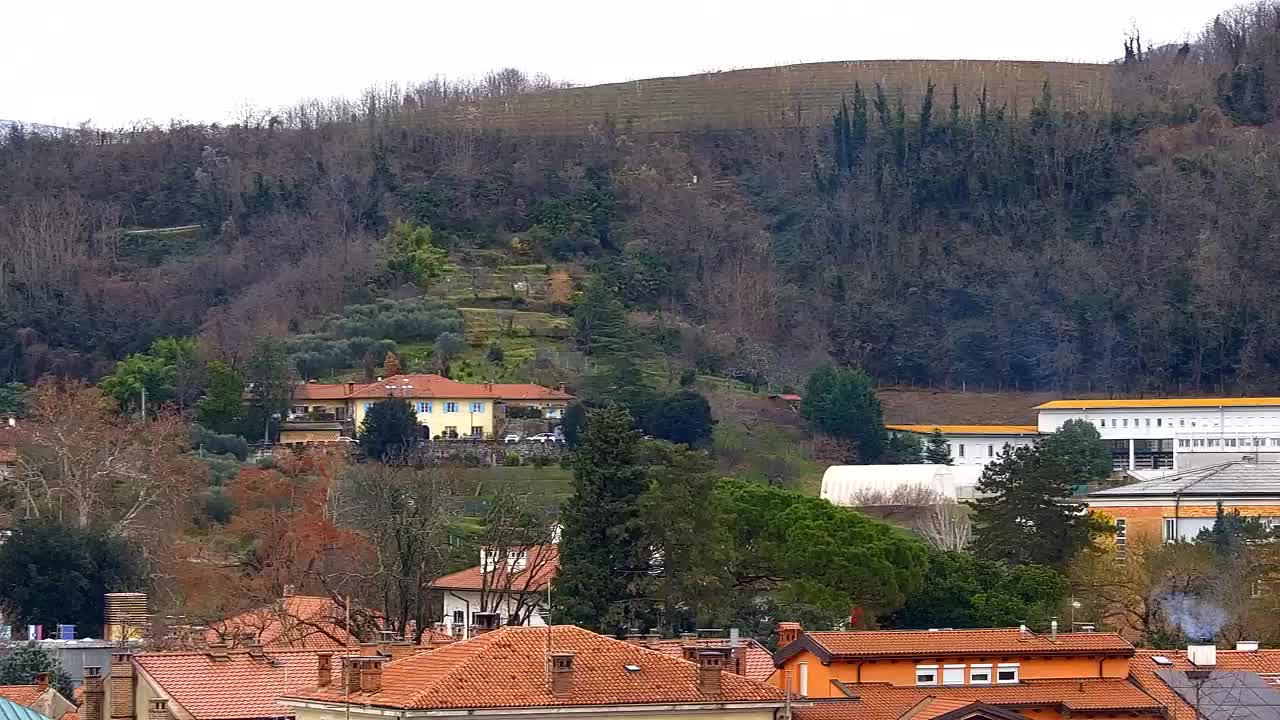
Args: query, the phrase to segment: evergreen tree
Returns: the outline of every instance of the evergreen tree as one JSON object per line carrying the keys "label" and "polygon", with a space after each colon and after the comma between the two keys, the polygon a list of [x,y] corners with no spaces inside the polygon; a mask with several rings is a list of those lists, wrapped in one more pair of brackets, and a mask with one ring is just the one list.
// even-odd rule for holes
{"label": "evergreen tree", "polygon": [[570,461],[574,476],[574,493],[562,511],[563,528],[560,549],[560,567],[556,579],[555,614],[558,622],[570,623],[598,631],[615,631],[630,624],[649,609],[636,602],[648,573],[651,553],[643,531],[639,501],[646,488],[645,472],[637,463],[638,433],[632,429],[632,418],[621,408],[609,407],[588,411],[586,427]]}
{"label": "evergreen tree", "polygon": [[880,402],[876,396],[872,380],[860,369],[826,365],[815,371],[809,378],[801,405],[801,412],[815,429],[852,443],[857,457],[863,463],[873,464],[879,460],[885,449],[886,439]]}
{"label": "evergreen tree", "polygon": [[393,352],[388,352],[384,358],[383,371],[383,376],[388,378],[393,377],[402,373],[401,365],[397,355]]}
{"label": "evergreen tree", "polygon": [[935,86],[930,78],[927,82],[927,86],[925,96],[922,102],[919,117],[919,138],[916,153],[921,156],[928,143],[931,129]]}
{"label": "evergreen tree", "polygon": [[1067,467],[1075,487],[1102,481],[1112,473],[1112,461],[1110,453],[1095,426],[1090,422],[1080,419],[1067,420],[1056,432],[1041,438],[1042,451],[1060,459]]}
{"label": "evergreen tree", "polygon": [[70,676],[63,668],[58,658],[35,642],[31,641],[13,649],[7,654],[0,658],[0,685],[35,685],[36,675],[47,672],[50,685],[68,700],[73,700],[75,686]]}
{"label": "evergreen tree", "polygon": [[656,404],[648,423],[650,433],[655,437],[675,443],[681,443],[693,447],[701,444],[711,437],[715,422],[707,399],[696,391],[684,390],[664,397]]}
{"label": "evergreen tree", "polygon": [[196,405],[196,418],[200,424],[216,433],[223,434],[235,434],[241,430],[244,412],[244,381],[239,372],[225,362],[214,360],[207,364],[207,381],[205,395]]}
{"label": "evergreen tree", "polygon": [[867,105],[865,96],[859,84],[855,83],[852,111],[850,122],[849,146],[851,150],[851,168],[861,162],[863,154],[867,141]]}
{"label": "evergreen tree", "polygon": [[938,428],[935,428],[925,443],[924,456],[925,461],[932,464],[953,465],[953,460],[951,456],[950,447],[945,437]]}
{"label": "evergreen tree", "polygon": [[419,426],[416,413],[408,401],[398,398],[389,398],[375,403],[366,411],[360,427],[360,438],[361,447],[369,458],[384,460],[402,457],[416,447],[419,436]]}
{"label": "evergreen tree", "polygon": [[626,352],[631,350],[625,319],[623,306],[616,296],[603,282],[593,281],[589,285],[576,306],[574,314],[575,330],[578,345],[587,355]]}

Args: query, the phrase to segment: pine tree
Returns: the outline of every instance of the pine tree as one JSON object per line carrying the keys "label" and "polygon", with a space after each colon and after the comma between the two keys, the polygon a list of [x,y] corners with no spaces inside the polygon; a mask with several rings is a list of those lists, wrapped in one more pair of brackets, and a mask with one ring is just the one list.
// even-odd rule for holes
{"label": "pine tree", "polygon": [[650,559],[640,522],[640,499],[647,487],[644,469],[637,464],[638,433],[633,430],[630,414],[616,407],[588,411],[586,425],[570,462],[574,475],[574,494],[564,506],[559,570],[555,583],[556,622],[570,623],[596,630],[615,630],[635,619],[641,611],[636,590],[647,575]]}
{"label": "pine tree", "polygon": [[928,143],[931,128],[935,86],[930,78],[927,82],[926,93],[921,105],[919,120],[919,138],[918,142],[917,155],[922,155],[924,150]]}
{"label": "pine tree", "polygon": [[867,139],[867,104],[865,96],[859,84],[855,83],[852,113],[850,120],[850,129],[849,144],[851,151],[851,162],[853,166],[861,162]]}
{"label": "pine tree", "polygon": [[939,428],[935,428],[929,437],[925,445],[924,456],[926,462],[933,464],[952,465],[953,461],[951,456],[949,444]]}

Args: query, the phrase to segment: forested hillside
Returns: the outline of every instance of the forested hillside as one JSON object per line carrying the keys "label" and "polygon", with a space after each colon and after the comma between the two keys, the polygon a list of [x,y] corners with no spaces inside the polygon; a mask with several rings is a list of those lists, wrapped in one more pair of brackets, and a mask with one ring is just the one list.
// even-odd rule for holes
{"label": "forested hillside", "polygon": [[[221,358],[236,363],[260,336],[323,334],[334,312],[387,299],[379,278],[384,238],[398,219],[425,226],[454,259],[489,250],[511,262],[573,264],[606,279],[638,324],[660,322],[677,336],[671,352],[703,372],[793,384],[827,355],[862,366],[885,383],[972,383],[1023,390],[1241,392],[1273,388],[1280,379],[1280,336],[1271,331],[1280,313],[1280,243],[1273,230],[1280,219],[1280,150],[1272,126],[1278,105],[1277,6],[1265,4],[1212,21],[1195,44],[1151,51],[1130,40],[1109,84],[1107,110],[1080,108],[1078,88],[1056,86],[1047,75],[1030,110],[1017,111],[997,87],[926,84],[926,90],[850,81],[836,114],[821,124],[711,129],[692,113],[678,132],[646,133],[607,118],[579,133],[547,134],[436,123],[425,108],[458,100],[440,85],[369,93],[358,102],[302,105],[224,125],[181,125],[46,134],[11,128],[0,144],[0,380],[29,382],[47,373],[96,378],[158,337],[196,335]],[[549,87],[506,72],[506,81],[462,95],[467,102],[548,92]]]}

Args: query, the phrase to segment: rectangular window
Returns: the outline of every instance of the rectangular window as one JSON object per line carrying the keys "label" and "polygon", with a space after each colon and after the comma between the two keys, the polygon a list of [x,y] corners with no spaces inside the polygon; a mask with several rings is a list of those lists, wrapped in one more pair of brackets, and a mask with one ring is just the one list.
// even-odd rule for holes
{"label": "rectangular window", "polygon": [[472,426],[471,431],[471,436],[478,438],[484,436],[484,430],[483,426]]}
{"label": "rectangular window", "polygon": [[444,413],[455,413],[459,411],[459,403],[451,401],[446,401],[444,404]]}
{"label": "rectangular window", "polygon": [[1180,419],[1179,422],[1179,427],[1185,427],[1185,419]]}
{"label": "rectangular window", "polygon": [[1139,425],[1139,420],[1138,418],[1134,418],[1133,421],[1134,427],[1138,427]]}
{"label": "rectangular window", "polygon": [[992,665],[988,664],[975,664],[970,667],[970,676],[969,681],[970,685],[987,685],[991,684],[992,678],[991,679]]}
{"label": "rectangular window", "polygon": [[1193,439],[1193,447],[1205,447],[1205,439]]}
{"label": "rectangular window", "polygon": [[1105,428],[1106,426],[1106,420],[1104,419],[1100,419],[1099,422],[1099,426]]}
{"label": "rectangular window", "polygon": [[938,685],[938,665],[916,665],[916,685]]}
{"label": "rectangular window", "polygon": [[485,409],[485,403],[481,402],[476,402],[472,401],[470,407],[470,411],[473,413],[484,413]]}
{"label": "rectangular window", "polygon": [[1002,663],[997,666],[997,684],[1014,684],[1019,682],[1019,665],[1015,663]]}
{"label": "rectangular window", "polygon": [[1179,447],[1185,448],[1190,447],[1190,443],[1189,439],[1178,439]]}
{"label": "rectangular window", "polygon": [[1162,424],[1162,418],[1157,418],[1156,421],[1156,426],[1161,428]]}
{"label": "rectangular window", "polygon": [[1172,542],[1176,541],[1176,518],[1166,518],[1164,521],[1164,538],[1165,542]]}
{"label": "rectangular window", "polygon": [[958,456],[961,458],[965,457],[965,447],[963,443],[958,445]]}
{"label": "rectangular window", "polygon": [[1124,427],[1128,427],[1128,419],[1126,418],[1122,420],[1122,426]]}
{"label": "rectangular window", "polygon": [[961,664],[949,664],[943,666],[943,672],[942,681],[943,685],[965,685],[965,665]]}
{"label": "rectangular window", "polygon": [[1127,541],[1127,521],[1123,518],[1118,518],[1114,521],[1116,530],[1114,538],[1117,548],[1121,548],[1125,546]]}
{"label": "rectangular window", "polygon": [[1219,441],[1217,438],[1210,438],[1207,442],[1207,447],[1218,447]]}
{"label": "rectangular window", "polygon": [[416,404],[418,413],[423,413],[430,414],[432,411],[432,403],[429,401],[418,401]]}
{"label": "rectangular window", "polygon": [[1149,428],[1150,426],[1151,428],[1151,421],[1148,417],[1145,421],[1145,427]]}
{"label": "rectangular window", "polygon": [[1237,446],[1237,440],[1234,438],[1228,438],[1224,440],[1224,446],[1233,448]]}
{"label": "rectangular window", "polygon": [[987,448],[987,456],[990,457],[994,457],[994,446],[993,444],[989,444]]}

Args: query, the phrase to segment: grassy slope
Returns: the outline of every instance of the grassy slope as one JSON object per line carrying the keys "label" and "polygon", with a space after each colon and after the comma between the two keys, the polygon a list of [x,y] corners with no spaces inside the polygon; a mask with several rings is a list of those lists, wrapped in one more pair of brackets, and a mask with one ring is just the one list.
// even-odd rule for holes
{"label": "grassy slope", "polygon": [[774,128],[827,125],[842,96],[852,93],[855,82],[870,94],[878,82],[891,94],[901,94],[908,108],[916,109],[930,80],[937,86],[935,108],[948,108],[952,85],[957,87],[962,108],[971,109],[986,86],[991,107],[1006,105],[1010,113],[1025,116],[1048,80],[1056,101],[1071,109],[1098,109],[1108,107],[1114,67],[1109,65],[1024,61],[946,60],[890,60],[812,63],[643,80],[545,92],[457,106],[433,108],[423,113],[423,122],[479,128],[501,128],[532,135],[577,133],[601,126],[608,118],[620,131],[669,132],[705,128]]}

